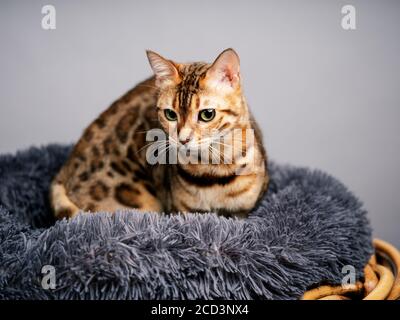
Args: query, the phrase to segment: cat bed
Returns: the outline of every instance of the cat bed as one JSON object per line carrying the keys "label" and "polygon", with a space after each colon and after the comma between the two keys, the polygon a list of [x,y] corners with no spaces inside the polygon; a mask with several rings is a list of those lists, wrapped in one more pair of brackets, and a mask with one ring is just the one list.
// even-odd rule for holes
{"label": "cat bed", "polygon": [[[349,269],[343,266],[353,266],[357,279],[363,278],[363,269],[373,252],[371,229],[363,206],[346,187],[334,178],[322,172],[270,163],[271,184],[268,192],[246,220],[228,219],[211,213],[164,216],[152,213],[140,213],[134,210],[114,214],[100,213],[83,213],[71,220],[55,221],[49,208],[48,191],[51,180],[68,156],[70,146],[50,145],[42,148],[32,148],[13,155],[0,156],[0,299],[299,299],[307,289],[320,284],[340,284]],[[55,289],[44,289],[42,269],[46,264],[54,267]]]}

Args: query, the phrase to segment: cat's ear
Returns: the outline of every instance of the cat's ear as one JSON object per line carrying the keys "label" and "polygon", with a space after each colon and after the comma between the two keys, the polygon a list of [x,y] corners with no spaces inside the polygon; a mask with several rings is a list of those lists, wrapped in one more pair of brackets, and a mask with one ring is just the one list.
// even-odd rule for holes
{"label": "cat's ear", "polygon": [[156,78],[156,85],[161,87],[173,85],[179,83],[179,73],[175,65],[171,61],[164,58],[158,54],[152,51],[148,50],[146,51],[149,62],[154,73]]}
{"label": "cat's ear", "polygon": [[238,54],[232,49],[230,48],[223,51],[216,59],[211,66],[207,72],[206,77],[206,82],[210,87],[218,89],[219,88],[227,90],[231,90],[237,88],[240,83],[240,62]]}

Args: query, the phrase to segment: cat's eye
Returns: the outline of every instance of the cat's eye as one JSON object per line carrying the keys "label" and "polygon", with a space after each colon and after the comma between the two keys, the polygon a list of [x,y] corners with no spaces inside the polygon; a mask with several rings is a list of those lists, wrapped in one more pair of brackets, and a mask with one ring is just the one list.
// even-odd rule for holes
{"label": "cat's eye", "polygon": [[177,114],[171,109],[165,109],[164,111],[165,117],[168,119],[166,120],[172,121],[176,121],[177,119]]}
{"label": "cat's eye", "polygon": [[215,118],[215,109],[204,109],[199,112],[199,120],[206,122],[208,122]]}

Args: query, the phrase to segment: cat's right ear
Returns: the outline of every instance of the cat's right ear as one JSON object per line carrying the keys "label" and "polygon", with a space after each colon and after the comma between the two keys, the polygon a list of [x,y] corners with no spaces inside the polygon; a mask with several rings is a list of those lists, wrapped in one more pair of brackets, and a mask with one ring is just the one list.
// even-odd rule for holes
{"label": "cat's right ear", "polygon": [[148,50],[146,52],[150,64],[156,78],[156,85],[160,87],[165,87],[175,85],[179,82],[180,76],[179,78],[179,73],[175,65],[171,61],[164,58],[158,54],[152,51]]}

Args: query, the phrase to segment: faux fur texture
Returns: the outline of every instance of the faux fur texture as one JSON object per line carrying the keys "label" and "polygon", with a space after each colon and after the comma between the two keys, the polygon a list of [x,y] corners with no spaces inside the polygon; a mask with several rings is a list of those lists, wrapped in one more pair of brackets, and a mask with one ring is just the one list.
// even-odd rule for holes
{"label": "faux fur texture", "polygon": [[[362,205],[340,182],[323,172],[271,164],[270,169],[272,182],[269,192],[247,220],[233,220],[211,214],[188,214],[184,216],[163,216],[151,213],[145,214],[132,211],[118,213],[113,215],[105,213],[92,214],[84,213],[74,219],[55,222],[49,209],[48,192],[50,181],[67,157],[70,147],[51,145],[0,157],[0,299],[178,299],[214,298],[237,299],[298,299],[308,287],[322,283],[340,283],[343,277],[342,267],[349,264],[355,267],[357,278],[363,277],[362,269],[372,253],[371,230]],[[41,285],[42,277],[41,270],[44,265],[55,266],[57,285],[55,290],[44,290]]]}

